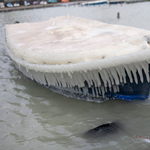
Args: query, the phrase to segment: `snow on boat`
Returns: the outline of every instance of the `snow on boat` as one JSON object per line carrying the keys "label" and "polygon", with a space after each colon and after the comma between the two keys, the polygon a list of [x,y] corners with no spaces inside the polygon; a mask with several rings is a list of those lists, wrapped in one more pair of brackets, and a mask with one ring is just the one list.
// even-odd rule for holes
{"label": "snow on boat", "polygon": [[6,25],[5,30],[6,49],[8,54],[14,62],[16,66],[25,76],[50,89],[61,94],[76,98],[97,101],[105,100],[108,98],[114,98],[127,100],[140,99],[144,99],[148,98],[150,86],[149,85],[150,78],[149,74],[150,54],[150,31],[131,27],[117,25],[113,25],[91,20],[69,16],[64,16],[60,17],[57,17],[47,21],[36,23],[25,23]]}
{"label": "snow on boat", "polygon": [[95,5],[99,5],[107,3],[107,1],[105,0],[95,0],[97,1],[92,1],[84,2],[81,4],[82,6]]}

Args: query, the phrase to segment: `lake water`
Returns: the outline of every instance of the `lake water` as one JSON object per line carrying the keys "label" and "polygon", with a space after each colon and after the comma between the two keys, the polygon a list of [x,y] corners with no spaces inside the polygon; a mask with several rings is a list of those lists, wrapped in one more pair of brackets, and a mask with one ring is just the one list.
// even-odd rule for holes
{"label": "lake water", "polygon": [[[79,100],[65,97],[56,93],[54,93],[23,76],[15,67],[12,61],[8,56],[3,45],[2,36],[0,36],[0,105],[0,150],[77,150],[150,150],[150,141],[139,138],[135,138],[131,135],[137,135],[146,137],[150,137],[150,100],[129,102],[118,100],[109,100],[103,103],[88,102],[83,100]],[[11,24],[16,21],[23,22],[36,22],[46,20],[58,16],[70,14],[70,15],[116,24],[132,26],[150,30],[150,2],[142,2],[144,3],[109,5],[85,7],[76,6],[74,7],[58,7],[20,11],[9,12],[5,13],[0,13],[0,25],[1,29],[5,24]],[[86,131],[107,122],[118,121],[124,126],[124,132],[120,131],[118,134],[104,137],[88,137],[84,135]],[[120,12],[120,19],[117,19],[117,13]],[[0,33],[2,35],[1,30]]]}

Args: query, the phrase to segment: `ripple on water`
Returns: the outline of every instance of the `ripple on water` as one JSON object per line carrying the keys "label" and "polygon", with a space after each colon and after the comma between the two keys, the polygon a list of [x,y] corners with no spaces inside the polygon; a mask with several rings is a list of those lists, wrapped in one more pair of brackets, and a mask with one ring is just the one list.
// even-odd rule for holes
{"label": "ripple on water", "polygon": [[[129,134],[135,135],[150,136],[149,131],[150,122],[149,115],[150,100],[139,102],[129,102],[118,100],[110,100],[104,103],[98,103],[83,101],[62,96],[42,87],[36,83],[24,77],[15,67],[13,63],[6,53],[4,47],[2,40],[0,36],[0,87],[1,85],[0,94],[1,94],[0,101],[0,149],[3,150],[24,150],[28,149],[37,150],[61,149],[65,150],[67,149],[72,150],[76,149],[89,150],[95,150],[99,149],[104,150],[108,149],[115,150],[130,150],[128,149],[137,150],[149,150],[149,141],[134,138],[128,135]],[[150,2],[143,2],[143,3],[115,5],[106,5],[91,7],[66,7],[52,8],[38,9],[23,11],[0,13],[0,25],[1,29],[5,24],[11,24],[16,21],[23,22],[33,22],[47,20],[53,17],[69,14],[74,16],[87,18],[105,22],[110,23],[126,25],[148,29],[150,30],[150,8]],[[92,139],[84,136],[85,132],[104,123],[111,122],[116,120],[124,124],[125,130],[128,134],[122,133],[115,136],[113,135],[109,137]],[[117,12],[120,12],[120,19],[116,19]]]}

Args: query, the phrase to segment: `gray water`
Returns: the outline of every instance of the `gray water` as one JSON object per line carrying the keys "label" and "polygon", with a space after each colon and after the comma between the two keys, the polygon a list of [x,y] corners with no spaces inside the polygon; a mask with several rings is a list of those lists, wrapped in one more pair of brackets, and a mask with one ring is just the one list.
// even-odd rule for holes
{"label": "gray water", "polygon": [[[122,100],[110,100],[103,103],[88,102],[86,101],[65,97],[56,93],[54,93],[23,76],[15,67],[12,61],[8,56],[3,45],[2,36],[0,36],[0,105],[0,150],[81,150],[139,150],[150,150],[150,142],[146,141],[141,138],[137,139],[132,136],[133,135],[145,136],[150,137],[150,99],[143,101],[126,102]],[[116,5],[109,5],[85,7],[76,6],[74,7],[64,7],[28,10],[3,13],[0,13],[0,25],[1,29],[5,24],[11,24],[16,21],[23,22],[36,22],[46,20],[58,16],[69,14],[75,16],[101,21],[108,23],[118,24],[132,26],[150,30],[150,2],[143,2],[143,3]],[[124,125],[124,132],[119,132],[118,134],[104,137],[88,137],[84,135],[85,132],[104,123],[111,122],[113,121],[117,121]],[[120,19],[117,19],[117,12],[120,12]]]}

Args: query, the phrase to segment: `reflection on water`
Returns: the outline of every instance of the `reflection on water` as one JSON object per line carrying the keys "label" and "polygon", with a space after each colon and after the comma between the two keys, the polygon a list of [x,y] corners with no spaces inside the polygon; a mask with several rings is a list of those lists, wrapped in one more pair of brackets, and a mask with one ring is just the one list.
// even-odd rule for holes
{"label": "reflection on water", "polygon": [[[98,149],[107,150],[109,149],[114,150],[130,150],[128,149],[137,150],[149,150],[149,143],[141,139],[136,139],[130,135],[150,136],[149,130],[150,122],[149,114],[150,108],[149,100],[141,102],[129,102],[118,100],[110,100],[104,103],[97,103],[74,99],[65,97],[61,95],[54,93],[23,76],[15,67],[13,63],[5,52],[4,46],[2,41],[2,37],[0,37],[0,83],[1,87],[0,92],[1,96],[0,101],[0,150],[20,150],[33,149],[37,150],[62,149],[73,149],[94,150]],[[150,30],[150,2],[142,2],[144,3],[116,5],[108,5],[88,7],[71,7],[51,8],[1,13],[0,16],[0,24],[1,28],[6,24],[11,24],[16,21],[23,22],[33,22],[46,20],[56,16],[64,15],[68,14],[80,17],[111,23],[133,26]],[[118,121],[124,125],[125,130],[128,134],[121,132],[117,134],[104,137],[94,138],[86,137],[84,133],[89,130],[102,124],[114,121]],[[120,19],[117,19],[117,12],[120,12]]]}

